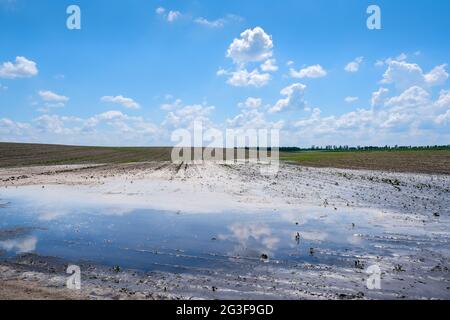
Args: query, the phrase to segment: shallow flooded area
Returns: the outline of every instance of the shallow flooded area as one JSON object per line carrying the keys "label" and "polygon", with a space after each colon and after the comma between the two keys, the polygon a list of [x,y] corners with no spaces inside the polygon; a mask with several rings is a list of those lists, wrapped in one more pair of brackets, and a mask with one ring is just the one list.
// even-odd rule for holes
{"label": "shallow flooded area", "polygon": [[[449,260],[450,256],[450,222],[447,216],[426,217],[417,214],[395,213],[380,209],[337,207],[325,203],[321,206],[299,206],[289,209],[268,208],[247,212],[228,210],[206,213],[159,210],[125,201],[112,202],[100,195],[96,198],[91,187],[82,188],[74,193],[64,191],[68,187],[22,186],[5,188],[0,191],[0,258],[4,261],[12,261],[31,253],[39,257],[55,257],[72,264],[91,264],[101,266],[109,270],[133,270],[144,273],[157,272],[184,277],[215,275],[205,280],[214,292],[225,286],[234,286],[232,294],[229,288],[221,297],[234,297],[247,292],[251,297],[268,297],[301,298],[300,292],[305,294],[307,286],[316,290],[318,298],[332,287],[336,296],[397,298],[401,297],[448,298],[450,294]],[[381,269],[381,290],[369,290],[365,282],[371,274],[366,271],[371,265]],[[257,279],[251,290],[241,288],[240,275]],[[234,277],[233,281],[223,278],[225,275]]]}
{"label": "shallow flooded area", "polygon": [[[276,209],[269,212],[184,213],[137,208],[111,207],[104,203],[99,204],[85,203],[80,199],[71,207],[61,199],[62,194],[53,198],[45,188],[22,187],[2,194],[3,202],[1,226],[2,234],[0,246],[6,252],[6,256],[32,252],[45,256],[56,256],[76,262],[81,260],[148,271],[159,270],[180,272],[202,268],[219,269],[252,268],[253,264],[271,264],[286,266],[301,262],[338,264],[352,266],[354,257],[363,254],[375,255],[389,253],[382,242],[389,243],[382,225],[382,216],[369,211],[349,209],[344,211],[331,208],[316,208],[308,207],[290,212],[280,212]],[[32,188],[33,199],[26,198]]]}

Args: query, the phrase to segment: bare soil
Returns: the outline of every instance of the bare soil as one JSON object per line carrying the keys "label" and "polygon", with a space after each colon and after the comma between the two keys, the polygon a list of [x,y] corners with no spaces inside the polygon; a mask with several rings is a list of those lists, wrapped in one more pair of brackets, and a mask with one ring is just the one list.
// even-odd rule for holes
{"label": "bare soil", "polygon": [[350,169],[377,170],[383,171],[421,173],[438,174],[450,174],[450,150],[419,150],[415,151],[377,151],[367,152],[363,151],[345,152],[325,152],[321,151],[315,152],[285,153],[281,153],[281,159],[296,164],[304,166]]}
{"label": "bare soil", "polygon": [[[0,168],[7,167],[37,166],[71,164],[117,164],[156,161],[170,161],[172,148],[168,147],[93,147],[35,144],[0,143]],[[450,174],[450,150],[422,150],[404,151],[395,150],[391,151],[357,151],[335,152],[318,151],[284,152],[280,154],[281,160],[310,167],[375,170],[397,172],[402,172],[440,174]],[[245,157],[249,156],[247,151]]]}

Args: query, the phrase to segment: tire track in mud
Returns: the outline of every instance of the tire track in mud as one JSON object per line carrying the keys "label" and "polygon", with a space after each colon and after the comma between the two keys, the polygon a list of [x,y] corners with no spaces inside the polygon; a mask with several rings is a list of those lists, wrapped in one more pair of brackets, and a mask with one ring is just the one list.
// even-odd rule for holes
{"label": "tire track in mud", "polygon": [[159,171],[169,166],[170,165],[166,163],[164,164],[163,164],[159,166],[158,166],[152,171]]}

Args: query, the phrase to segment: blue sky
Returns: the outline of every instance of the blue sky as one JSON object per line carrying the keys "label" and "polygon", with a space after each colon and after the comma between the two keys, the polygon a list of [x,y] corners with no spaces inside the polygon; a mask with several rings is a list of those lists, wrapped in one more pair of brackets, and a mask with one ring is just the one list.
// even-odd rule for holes
{"label": "blue sky", "polygon": [[[450,1],[419,1],[307,0],[184,1],[28,0],[0,0],[0,141],[38,142],[99,145],[171,145],[170,135],[176,128],[190,128],[195,119],[203,120],[205,127],[221,129],[277,128],[281,130],[281,144],[302,146],[336,144],[359,145],[412,144],[450,144],[450,97],[447,65],[450,61],[450,18]],[[381,7],[382,30],[368,30],[366,8],[372,3]],[[66,8],[73,3],[81,8],[81,30],[68,30]]]}

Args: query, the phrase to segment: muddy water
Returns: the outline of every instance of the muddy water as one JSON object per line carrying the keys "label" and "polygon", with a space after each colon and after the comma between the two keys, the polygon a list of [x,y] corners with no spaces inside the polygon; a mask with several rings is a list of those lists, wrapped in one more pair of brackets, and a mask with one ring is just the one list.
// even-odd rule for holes
{"label": "muddy water", "polygon": [[371,210],[326,207],[302,208],[289,212],[280,212],[275,208],[269,212],[228,212],[209,214],[185,214],[181,211],[173,212],[164,212],[131,206],[111,207],[106,203],[83,203],[83,199],[74,199],[62,202],[61,195],[51,195],[45,189],[25,188],[5,190],[0,193],[0,246],[7,258],[22,253],[31,252],[47,256],[57,256],[74,262],[86,261],[147,271],[158,270],[179,272],[198,269],[252,269],[254,264],[268,264],[280,266],[289,266],[304,262],[346,267],[353,267],[357,258],[404,255],[411,254],[423,247],[447,256],[450,241],[448,220],[438,219],[426,221],[413,215],[397,215]]}
{"label": "muddy water", "polygon": [[[168,271],[201,268],[241,268],[256,263],[286,264],[298,261],[344,263],[338,256],[318,255],[318,249],[327,249],[331,252],[360,251],[362,246],[371,251],[369,242],[352,235],[355,231],[347,217],[340,226],[332,226],[319,220],[305,220],[298,224],[280,217],[279,212],[259,213],[226,213],[209,215],[201,214],[184,214],[177,212],[160,212],[142,209],[133,209],[127,212],[117,212],[112,208],[93,207],[89,208],[70,208],[63,215],[48,206],[37,205],[31,202],[8,199],[9,205],[1,211],[0,229],[10,231],[0,241],[0,246],[11,256],[19,253],[34,252],[40,255],[57,256],[73,261],[86,260],[109,265],[116,265],[148,271],[157,269]],[[326,215],[327,210],[320,210],[320,215]]]}

